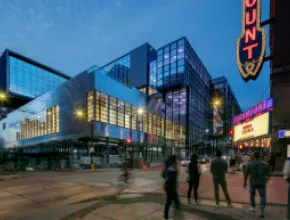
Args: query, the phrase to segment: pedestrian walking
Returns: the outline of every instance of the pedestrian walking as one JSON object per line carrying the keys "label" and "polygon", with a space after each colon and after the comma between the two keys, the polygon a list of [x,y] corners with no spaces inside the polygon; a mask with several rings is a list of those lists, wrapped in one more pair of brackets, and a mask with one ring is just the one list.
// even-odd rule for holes
{"label": "pedestrian walking", "polygon": [[251,159],[249,155],[246,153],[242,156],[243,173],[245,178],[245,174],[246,168],[249,163]]}
{"label": "pedestrian walking", "polygon": [[274,154],[272,153],[271,153],[269,161],[269,164],[272,172],[274,172],[275,167],[276,163],[276,158]]}
{"label": "pedestrian walking", "polygon": [[266,184],[269,178],[269,165],[266,163],[260,160],[261,158],[259,157],[261,157],[259,152],[255,152],[254,155],[254,159],[251,163],[250,162],[246,168],[245,176],[244,181],[244,187],[246,190],[247,186],[247,180],[249,175],[250,179],[250,201],[251,205],[250,210],[255,213],[255,197],[256,189],[259,193],[260,197],[260,212],[261,210],[260,217],[264,219],[264,211],[266,204]]}
{"label": "pedestrian walking", "polygon": [[219,187],[220,185],[222,189],[229,207],[232,207],[231,200],[228,192],[226,179],[226,175],[228,167],[227,162],[221,158],[222,152],[219,150],[217,150],[216,154],[217,158],[213,160],[211,164],[211,172],[213,176],[213,180],[214,186],[215,195],[216,205],[219,206]]}
{"label": "pedestrian walking", "polygon": [[174,201],[175,207],[178,211],[180,208],[180,204],[177,192],[177,182],[178,174],[177,169],[178,171],[177,162],[177,157],[174,155],[170,155],[172,156],[169,156],[165,163],[165,167],[163,172],[162,175],[165,180],[164,187],[166,194],[166,202],[164,212],[164,217],[165,219],[169,219],[169,210],[172,203],[172,201]]}
{"label": "pedestrian walking", "polygon": [[236,166],[236,161],[235,156],[232,155],[230,161],[230,169],[232,174],[234,174],[236,170],[235,168]]}
{"label": "pedestrian walking", "polygon": [[288,158],[285,162],[283,171],[284,177],[284,178],[288,183],[288,207],[287,205],[285,220],[290,220],[290,158]]}
{"label": "pedestrian walking", "polygon": [[188,204],[189,204],[192,202],[190,201],[191,197],[192,189],[194,189],[194,196],[196,204],[198,204],[198,193],[199,181],[201,173],[201,170],[200,165],[198,162],[198,157],[195,153],[191,156],[191,160],[188,166],[188,175],[189,173],[188,182],[189,186],[188,191]]}

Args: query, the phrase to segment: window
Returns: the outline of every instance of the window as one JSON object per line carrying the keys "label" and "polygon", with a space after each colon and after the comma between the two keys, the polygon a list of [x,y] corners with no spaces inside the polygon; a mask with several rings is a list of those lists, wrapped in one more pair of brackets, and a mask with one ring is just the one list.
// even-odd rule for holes
{"label": "window", "polygon": [[131,127],[131,118],[132,114],[131,109],[131,105],[130,105],[126,103],[125,104],[125,128],[126,128],[130,129]]}
{"label": "window", "polygon": [[178,42],[178,46],[183,45],[184,45],[184,37],[182,40],[181,38]]}
{"label": "window", "polygon": [[175,42],[171,44],[171,49],[175,49],[176,47],[176,42]]}
{"label": "window", "polygon": [[6,123],[3,123],[3,127],[2,130],[5,130],[6,128]]}
{"label": "window", "polygon": [[164,53],[169,51],[169,46],[166,46],[164,49]]}
{"label": "window", "polygon": [[157,52],[158,56],[162,55],[163,51],[163,49],[159,49]]}
{"label": "window", "polygon": [[110,97],[110,111],[109,109],[110,113],[110,124],[116,125],[117,123],[117,99],[113,97]]}
{"label": "window", "polygon": [[10,79],[10,84],[9,88],[12,92],[29,97],[34,98],[37,96],[54,88],[67,79],[65,79],[50,72],[44,70],[39,67],[18,59],[11,56],[9,57]]}
{"label": "window", "polygon": [[20,122],[20,132],[16,132],[16,139],[18,140],[32,138],[45,135],[53,134],[59,132],[59,106],[57,105],[52,107],[47,109],[47,110],[36,115],[35,114],[28,118]]}
{"label": "window", "polygon": [[123,127],[124,127],[124,121],[125,117],[124,110],[125,112],[124,106],[125,108],[124,103],[124,102],[120,100],[118,100],[118,126]]}
{"label": "window", "polygon": [[103,122],[108,123],[108,95],[107,95],[103,93],[101,93],[100,98],[100,103],[99,101],[100,107],[100,117],[101,115],[100,121]]}
{"label": "window", "polygon": [[137,121],[137,108],[133,106],[132,107],[132,130],[138,130],[136,129]]}
{"label": "window", "polygon": [[90,91],[89,93],[88,91],[87,98],[87,121],[89,122],[94,120],[94,110],[93,112],[94,108],[93,110],[94,106],[93,108],[94,104],[94,91]]}
{"label": "window", "polygon": [[180,59],[179,61],[178,59],[178,66],[183,66],[184,64],[184,59]]}

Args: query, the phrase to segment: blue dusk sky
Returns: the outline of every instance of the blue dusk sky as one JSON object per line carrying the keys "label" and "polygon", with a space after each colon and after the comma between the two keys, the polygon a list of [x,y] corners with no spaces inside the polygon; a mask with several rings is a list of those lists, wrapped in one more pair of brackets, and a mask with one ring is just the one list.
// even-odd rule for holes
{"label": "blue dusk sky", "polygon": [[[225,75],[229,81],[234,92],[243,110],[251,107],[269,96],[269,63],[265,63],[258,80],[245,83],[240,76],[236,63],[236,40],[241,35],[242,9],[242,0],[0,0],[0,54],[6,47],[40,62],[73,76],[95,64],[101,66],[126,53],[138,46],[146,42],[150,43],[156,49],[182,36],[186,36],[211,75],[215,77]],[[262,21],[269,17],[269,0],[262,0]],[[267,33],[270,28],[266,27]]]}

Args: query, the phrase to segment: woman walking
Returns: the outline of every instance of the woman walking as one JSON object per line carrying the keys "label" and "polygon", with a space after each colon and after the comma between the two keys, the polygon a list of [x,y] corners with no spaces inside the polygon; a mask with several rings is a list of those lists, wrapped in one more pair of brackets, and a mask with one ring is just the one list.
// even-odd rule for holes
{"label": "woman walking", "polygon": [[164,212],[164,217],[165,219],[169,219],[169,209],[171,205],[172,201],[174,201],[175,205],[175,207],[178,211],[180,208],[180,204],[177,192],[177,178],[178,174],[177,169],[177,157],[174,155],[171,156],[170,155],[165,163],[165,167],[162,175],[165,180],[164,188],[166,192],[166,202]]}
{"label": "woman walking", "polygon": [[189,186],[188,191],[188,204],[192,203],[191,202],[190,200],[191,198],[191,193],[193,188],[194,190],[194,196],[196,204],[198,204],[198,193],[199,181],[201,173],[200,165],[198,162],[198,157],[195,153],[191,156],[191,160],[188,166],[188,175],[189,173],[188,182]]}

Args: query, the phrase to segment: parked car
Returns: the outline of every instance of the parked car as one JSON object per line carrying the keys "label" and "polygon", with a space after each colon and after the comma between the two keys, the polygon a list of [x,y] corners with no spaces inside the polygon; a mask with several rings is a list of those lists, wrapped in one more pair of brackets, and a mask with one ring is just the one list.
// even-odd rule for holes
{"label": "parked car", "polygon": [[198,160],[200,162],[198,163],[205,164],[210,163],[210,158],[208,156],[204,155],[205,156],[200,156]]}
{"label": "parked car", "polygon": [[181,166],[188,166],[188,165],[190,162],[190,158],[186,158],[182,160],[181,161]]}

